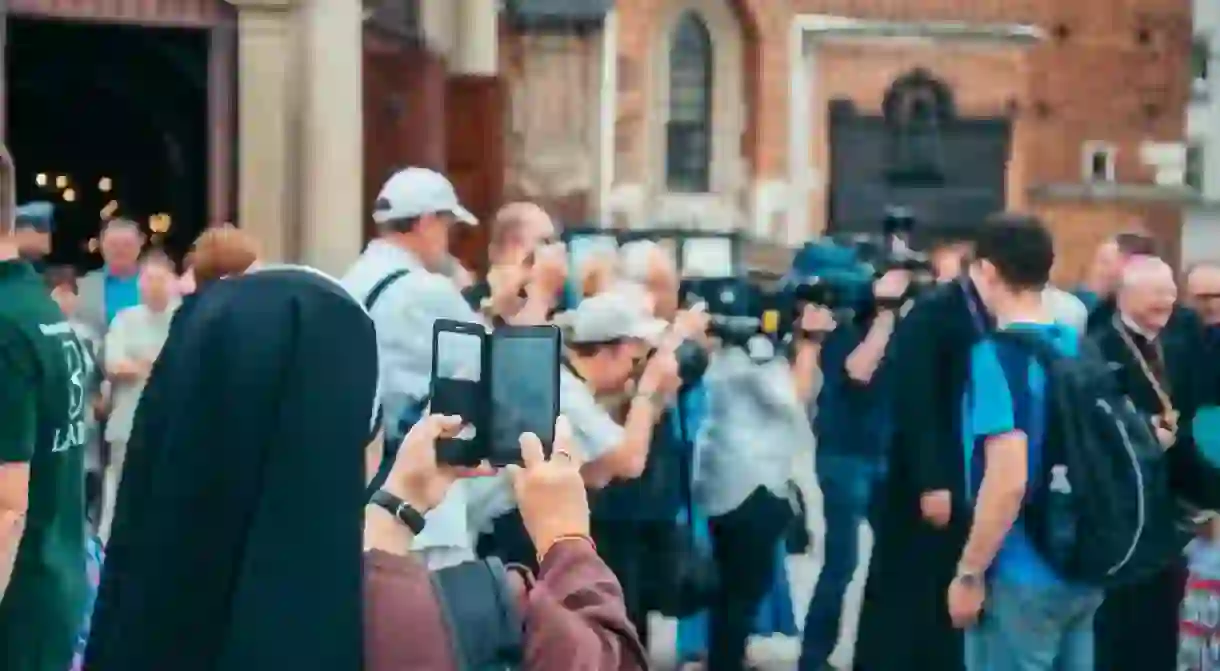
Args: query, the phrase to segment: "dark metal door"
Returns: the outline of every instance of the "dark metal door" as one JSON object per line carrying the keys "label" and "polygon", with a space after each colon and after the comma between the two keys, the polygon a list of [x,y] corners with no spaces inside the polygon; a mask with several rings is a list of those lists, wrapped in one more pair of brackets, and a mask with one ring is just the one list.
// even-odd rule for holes
{"label": "dark metal door", "polygon": [[[849,101],[833,101],[830,108],[830,193],[828,231],[835,233],[880,233],[886,206],[903,206],[913,211],[924,234],[915,236],[917,243],[939,230],[977,227],[987,215],[1003,209],[1006,201],[1006,179],[1011,130],[1008,118],[958,117],[953,110],[951,92],[927,73],[917,72],[895,83],[883,114],[860,114]],[[903,86],[912,86],[917,105],[927,102],[932,106],[919,126],[897,114],[913,109],[902,102]]]}

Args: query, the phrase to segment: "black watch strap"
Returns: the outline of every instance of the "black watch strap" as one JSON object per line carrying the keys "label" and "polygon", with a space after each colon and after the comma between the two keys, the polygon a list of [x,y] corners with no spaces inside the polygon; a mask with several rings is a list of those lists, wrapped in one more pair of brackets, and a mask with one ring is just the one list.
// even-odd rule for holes
{"label": "black watch strap", "polygon": [[401,498],[382,489],[373,492],[370,502],[388,511],[415,534],[422,533],[426,522],[424,515],[411,505]]}

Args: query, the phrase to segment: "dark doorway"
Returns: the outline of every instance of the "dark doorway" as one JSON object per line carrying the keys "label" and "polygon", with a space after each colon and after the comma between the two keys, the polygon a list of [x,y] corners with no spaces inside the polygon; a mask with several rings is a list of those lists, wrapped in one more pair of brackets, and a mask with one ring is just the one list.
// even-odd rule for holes
{"label": "dark doorway", "polygon": [[[9,17],[7,22],[8,142],[16,163],[18,203],[43,200],[55,203],[55,227],[51,262],[90,268],[101,265],[94,244],[104,216],[121,216],[139,221],[157,242],[179,257],[207,223],[207,33],[202,30],[152,28]],[[161,214],[169,215],[168,230],[162,230]]]}

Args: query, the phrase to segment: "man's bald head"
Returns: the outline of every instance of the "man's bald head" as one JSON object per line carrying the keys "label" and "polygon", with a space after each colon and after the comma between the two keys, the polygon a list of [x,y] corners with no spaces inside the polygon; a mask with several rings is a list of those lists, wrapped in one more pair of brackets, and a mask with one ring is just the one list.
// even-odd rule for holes
{"label": "man's bald head", "polygon": [[651,240],[636,240],[623,245],[619,251],[619,272],[622,278],[647,288],[654,298],[657,316],[669,320],[679,307],[679,278],[675,258],[666,248]]}
{"label": "man's bald head", "polygon": [[1186,290],[1188,302],[1194,309],[1198,311],[1207,324],[1220,324],[1220,262],[1205,262],[1193,266],[1188,273],[1186,279]]}
{"label": "man's bald head", "polygon": [[534,203],[521,201],[507,204],[498,211],[492,221],[489,244],[489,255],[493,263],[518,263],[539,246],[555,237],[555,225],[549,214],[541,207]]}
{"label": "man's bald head", "polygon": [[1177,298],[1177,287],[1174,270],[1162,259],[1151,256],[1134,256],[1123,266],[1119,287],[1118,306],[1121,313],[1147,331],[1158,332],[1166,325],[1173,311]]}
{"label": "man's bald head", "polygon": [[1172,285],[1176,287],[1176,283],[1172,267],[1160,258],[1149,256],[1138,256],[1130,259],[1123,267],[1120,278],[1120,289],[1145,286],[1161,286]]}

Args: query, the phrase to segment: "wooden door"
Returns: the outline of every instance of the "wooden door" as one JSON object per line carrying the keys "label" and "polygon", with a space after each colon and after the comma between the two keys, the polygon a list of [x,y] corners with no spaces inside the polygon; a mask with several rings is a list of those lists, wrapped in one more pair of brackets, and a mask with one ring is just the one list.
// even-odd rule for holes
{"label": "wooden door", "polygon": [[422,42],[366,26],[363,39],[364,225],[366,241],[376,234],[370,217],[372,206],[384,181],[398,169],[409,165],[441,170],[445,169],[445,70],[441,59],[426,48]]}
{"label": "wooden door", "polygon": [[453,242],[454,255],[468,268],[482,274],[487,268],[487,246],[490,221],[503,198],[505,174],[504,127],[504,91],[501,80],[495,77],[475,76],[454,76],[448,80],[446,100],[446,172],[455,185],[462,201],[481,221],[476,228],[459,231]]}

